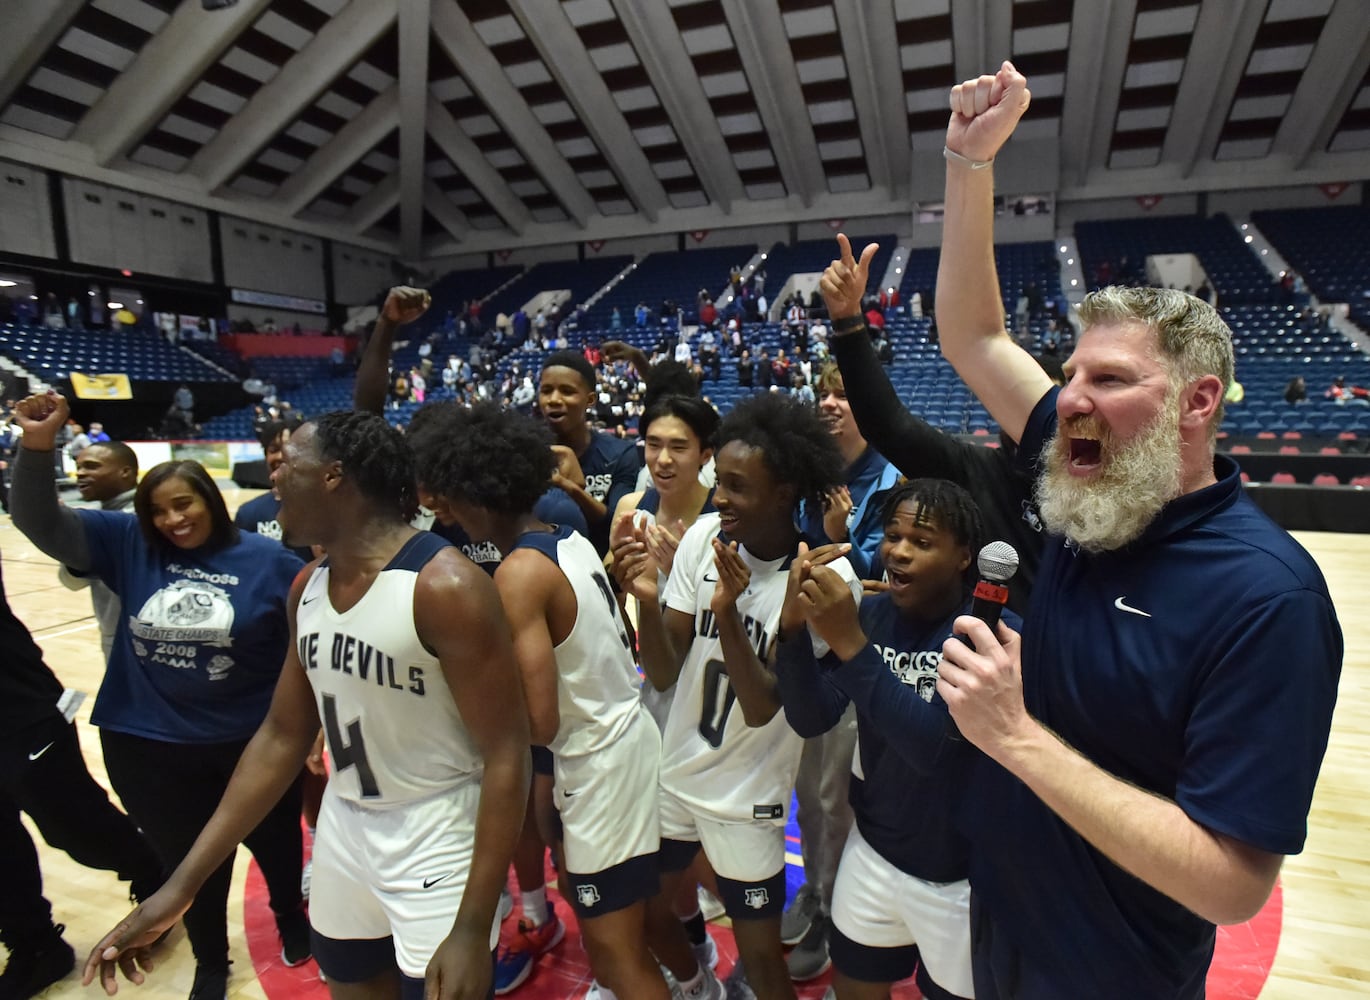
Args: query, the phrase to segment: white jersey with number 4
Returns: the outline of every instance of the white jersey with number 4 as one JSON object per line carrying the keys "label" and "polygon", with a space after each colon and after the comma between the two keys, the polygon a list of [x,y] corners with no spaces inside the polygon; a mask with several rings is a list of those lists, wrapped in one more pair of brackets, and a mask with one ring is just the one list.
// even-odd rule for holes
{"label": "white jersey with number 4", "polygon": [[329,790],[345,800],[375,808],[417,801],[479,780],[484,766],[459,713],[437,658],[423,647],[414,624],[415,591],[420,570],[449,543],[428,531],[411,538],[377,576],[361,599],[345,613],[335,610],[327,593],[330,570],[327,558],[313,571],[301,595],[296,618],[297,652],[315,691],[332,767]]}
{"label": "white jersey with number 4", "polygon": [[[693,622],[692,637],[663,735],[662,788],[687,804],[696,815],[722,822],[782,821],[787,814],[803,740],[790,728],[781,710],[764,727],[748,727],[729,681],[715,617],[709,608],[718,577],[711,540],[721,535],[718,514],[701,516],[680,541],[664,596],[667,608],[691,615]],[[765,661],[776,638],[793,553],[776,560],[761,561],[739,546],[739,552],[751,571],[750,583],[736,604],[752,649]],[[845,558],[827,564],[846,580],[858,602],[862,591],[860,581]],[[821,656],[828,647],[814,636],[815,649]]]}

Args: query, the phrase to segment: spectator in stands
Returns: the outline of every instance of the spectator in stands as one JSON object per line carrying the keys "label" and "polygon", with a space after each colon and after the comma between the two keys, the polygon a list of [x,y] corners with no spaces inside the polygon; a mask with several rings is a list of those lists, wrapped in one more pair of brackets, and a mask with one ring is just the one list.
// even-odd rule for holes
{"label": "spectator in stands", "polygon": [[70,438],[65,447],[66,453],[74,462],[79,454],[91,444],[91,439],[79,423],[69,420],[67,428]]}
{"label": "spectator in stands", "polygon": [[619,309],[616,305],[612,311],[610,319],[610,329],[614,331],[619,331],[622,327],[622,317]]}
{"label": "spectator in stands", "polygon": [[416,403],[423,404],[426,397],[427,382],[417,367],[411,367],[409,375],[410,391],[411,397]]}
{"label": "spectator in stands", "polygon": [[408,379],[403,372],[399,371],[395,373],[391,382],[390,395],[393,409],[397,409],[410,400],[411,391]]}
{"label": "spectator in stands", "polygon": [[634,312],[635,320],[635,325],[640,328],[645,328],[648,324],[650,316],[650,311],[644,300],[640,301],[637,305]]}
{"label": "spectator in stands", "polygon": [[878,331],[883,331],[885,327],[885,319],[883,313],[878,307],[878,303],[875,300],[871,299],[865,303],[866,307],[865,316],[867,325],[873,332]]}
{"label": "spectator in stands", "polygon": [[774,381],[774,373],[771,359],[768,351],[764,346],[757,355],[755,370],[755,384],[758,389],[769,389]]}
{"label": "spectator in stands", "polygon": [[80,304],[77,297],[70,297],[66,305],[66,319],[68,328],[74,331],[79,331],[84,329],[84,324],[82,320],[81,309]]}
{"label": "spectator in stands", "polygon": [[45,296],[43,313],[44,319],[44,325],[51,329],[58,330],[65,329],[66,325],[61,304],[54,293],[50,292]]}
{"label": "spectator in stands", "polygon": [[816,401],[813,387],[802,373],[797,371],[791,375],[791,394],[801,402],[812,406]]}
{"label": "spectator in stands", "polygon": [[754,385],[755,366],[749,350],[744,348],[738,357],[736,363],[737,381],[740,388],[751,389]]}
{"label": "spectator in stands", "polygon": [[1305,402],[1307,398],[1307,391],[1305,378],[1301,375],[1297,375],[1288,382],[1283,395],[1287,403],[1294,405]]}
{"label": "spectator in stands", "polygon": [[807,312],[810,319],[827,317],[827,308],[817,287],[811,293],[808,303]]}
{"label": "spectator in stands", "polygon": [[699,319],[701,326],[707,329],[711,329],[717,324],[718,318],[718,311],[712,299],[705,299],[699,307]]}
{"label": "spectator in stands", "polygon": [[689,366],[693,360],[692,352],[688,340],[688,335],[682,331],[679,335],[677,344],[674,349],[674,361]]}
{"label": "spectator in stands", "polygon": [[104,443],[110,441],[109,435],[104,431],[103,424],[98,421],[92,421],[89,427],[88,435],[92,444]]}

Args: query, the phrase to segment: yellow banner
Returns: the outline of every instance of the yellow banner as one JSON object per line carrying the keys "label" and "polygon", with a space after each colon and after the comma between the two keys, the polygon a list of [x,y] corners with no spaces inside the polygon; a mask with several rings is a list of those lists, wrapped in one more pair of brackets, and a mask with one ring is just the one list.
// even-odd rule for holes
{"label": "yellow banner", "polygon": [[132,400],[132,392],[128,375],[123,373],[114,373],[87,375],[74,371],[69,374],[75,396],[81,399],[123,400]]}

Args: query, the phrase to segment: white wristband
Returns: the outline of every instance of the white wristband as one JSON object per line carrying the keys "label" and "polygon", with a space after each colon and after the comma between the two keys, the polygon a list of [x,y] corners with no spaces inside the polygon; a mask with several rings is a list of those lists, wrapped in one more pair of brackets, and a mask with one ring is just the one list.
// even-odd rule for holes
{"label": "white wristband", "polygon": [[965,156],[944,146],[943,154],[945,159],[950,162],[957,162],[966,165],[973,170],[983,170],[993,165],[993,159],[987,160],[975,160]]}

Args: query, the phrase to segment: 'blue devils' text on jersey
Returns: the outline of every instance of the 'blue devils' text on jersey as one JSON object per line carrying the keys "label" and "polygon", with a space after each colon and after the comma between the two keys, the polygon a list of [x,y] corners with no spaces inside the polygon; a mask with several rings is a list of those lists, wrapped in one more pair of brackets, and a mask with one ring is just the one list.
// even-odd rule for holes
{"label": "'blue devils' text on jersey", "polygon": [[327,558],[314,569],[301,595],[296,618],[297,652],[315,691],[334,772],[329,786],[343,799],[375,807],[415,801],[480,779],[483,764],[462,720],[437,658],[423,647],[414,624],[414,596],[420,570],[449,543],[431,533],[422,532],[411,538],[374,580],[364,596],[352,608],[340,613],[333,608],[328,594],[329,564]]}

